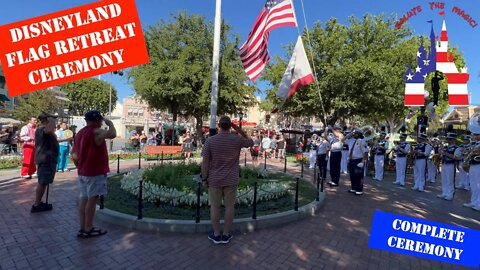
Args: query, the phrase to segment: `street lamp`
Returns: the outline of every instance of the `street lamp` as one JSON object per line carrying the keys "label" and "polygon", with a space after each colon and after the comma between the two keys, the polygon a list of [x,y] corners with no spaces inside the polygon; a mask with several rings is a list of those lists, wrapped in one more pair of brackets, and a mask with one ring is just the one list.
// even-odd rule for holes
{"label": "street lamp", "polygon": [[[109,98],[109,118],[112,122],[112,92],[113,78],[113,74],[121,76],[123,76],[123,71],[121,70],[117,71],[110,72],[110,81]],[[110,151],[112,151],[113,147],[113,139],[111,139],[110,142]]]}
{"label": "street lamp", "polygon": [[244,115],[243,112],[239,112],[238,114],[239,122],[239,127],[242,128],[242,123]]}

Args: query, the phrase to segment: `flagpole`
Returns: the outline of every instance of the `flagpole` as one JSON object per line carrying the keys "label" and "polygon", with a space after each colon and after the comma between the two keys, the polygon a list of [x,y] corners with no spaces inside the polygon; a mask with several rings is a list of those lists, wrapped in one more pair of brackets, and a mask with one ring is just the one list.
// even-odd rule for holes
{"label": "flagpole", "polygon": [[327,125],[327,119],[326,112],[324,106],[323,98],[321,93],[317,76],[316,67],[313,54],[313,49],[309,34],[309,31],[307,22],[306,17],[303,0],[300,0],[302,8],[302,11],[304,19],[305,29],[306,27],[307,38],[310,48],[311,59],[313,68],[313,71],[315,79],[315,83],[320,99],[320,103],[321,105],[324,118],[325,128]]}
{"label": "flagpole", "polygon": [[216,135],[216,120],[218,100],[218,83],[220,56],[219,54],[221,29],[221,0],[216,0],[216,4],[214,32],[214,44],[213,48],[212,71],[212,83],[211,90],[212,88],[211,96],[210,127],[209,132],[210,136]]}

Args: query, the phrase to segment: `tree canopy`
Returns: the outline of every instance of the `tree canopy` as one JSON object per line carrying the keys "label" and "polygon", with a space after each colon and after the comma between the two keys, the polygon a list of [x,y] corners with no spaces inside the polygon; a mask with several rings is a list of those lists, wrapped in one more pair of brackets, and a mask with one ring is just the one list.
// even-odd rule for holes
{"label": "tree canopy", "polygon": [[32,117],[38,117],[42,112],[46,112],[52,114],[58,113],[58,111],[63,109],[66,103],[56,98],[55,94],[53,92],[46,90],[41,90],[26,94],[16,97],[16,105],[13,111],[13,116],[17,119],[26,122]]}
{"label": "tree canopy", "polygon": [[[213,24],[201,16],[178,13],[171,22],[161,21],[156,26],[150,26],[145,32],[145,38],[151,62],[134,68],[128,73],[137,95],[147,102],[151,108],[161,110],[168,109],[187,117],[194,117],[197,121],[197,131],[201,130],[203,116],[209,115],[211,94],[213,42]],[[218,114],[237,113],[254,102],[254,87],[246,85],[247,78],[243,70],[238,53],[238,37],[232,37],[230,33],[230,25],[223,23],[220,50],[221,54],[219,78],[219,89]]]}
{"label": "tree canopy", "polygon": [[71,115],[82,115],[91,110],[97,110],[106,115],[109,111],[110,97],[110,87],[112,87],[112,110],[114,110],[117,99],[117,92],[115,88],[105,81],[95,78],[89,78],[81,80],[62,85],[60,90],[67,93],[67,97],[71,101],[67,104]]}

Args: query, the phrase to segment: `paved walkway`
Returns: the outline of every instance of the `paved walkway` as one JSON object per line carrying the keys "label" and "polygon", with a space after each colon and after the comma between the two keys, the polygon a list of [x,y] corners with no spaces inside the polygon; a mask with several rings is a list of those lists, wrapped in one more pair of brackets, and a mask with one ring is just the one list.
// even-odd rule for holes
{"label": "paved walkway", "polygon": [[[467,191],[459,190],[453,203],[438,199],[436,195],[439,191],[439,183],[428,187],[424,194],[393,186],[391,175],[382,183],[366,180],[365,196],[355,197],[347,192],[346,177],[342,177],[342,186],[336,189],[327,188],[326,203],[317,216],[289,225],[235,236],[231,244],[218,246],[214,245],[202,234],[151,234],[132,231],[108,224],[96,224],[109,229],[107,236],[91,239],[77,239],[78,220],[75,200],[76,194],[75,171],[58,174],[50,193],[50,201],[54,206],[54,211],[30,215],[30,210],[36,182],[32,180],[11,179],[14,175],[1,175],[0,180],[0,202],[2,206],[0,213],[0,269],[433,269],[466,269],[458,266],[368,248],[369,232],[375,209],[476,229],[480,229],[480,213],[460,206],[467,200]],[[138,167],[138,160],[121,163],[122,171]],[[300,168],[289,167],[290,173]],[[284,167],[277,163],[277,171]],[[117,164],[111,164],[113,172]],[[306,175],[313,174],[309,170]]]}

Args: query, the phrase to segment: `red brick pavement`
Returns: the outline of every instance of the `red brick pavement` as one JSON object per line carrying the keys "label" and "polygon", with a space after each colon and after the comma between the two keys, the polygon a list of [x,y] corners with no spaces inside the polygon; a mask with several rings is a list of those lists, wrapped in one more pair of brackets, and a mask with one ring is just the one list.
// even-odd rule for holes
{"label": "red brick pavement", "polygon": [[[54,206],[54,210],[46,213],[33,214],[29,213],[36,181],[19,180],[6,185],[0,181],[0,200],[2,207],[0,211],[0,269],[433,269],[466,269],[458,266],[368,248],[369,231],[375,209],[427,219],[476,229],[480,229],[480,213],[460,206],[467,199],[467,192],[461,191],[452,203],[435,198],[439,184],[427,187],[427,192],[421,193],[393,186],[390,175],[382,184],[366,180],[365,196],[357,197],[347,193],[346,178],[342,177],[342,186],[337,189],[327,188],[326,203],[317,216],[289,225],[235,236],[231,244],[218,246],[211,244],[203,234],[151,234],[132,231],[108,224],[96,224],[109,229],[108,235],[93,239],[77,239],[75,234],[78,227],[75,201],[76,193],[75,172],[58,174],[50,194],[50,201]],[[133,161],[122,164],[122,169],[133,168],[137,166]],[[116,165],[112,163],[112,170],[116,170]],[[289,170],[298,172],[298,167]],[[306,175],[313,174],[309,170]]]}

